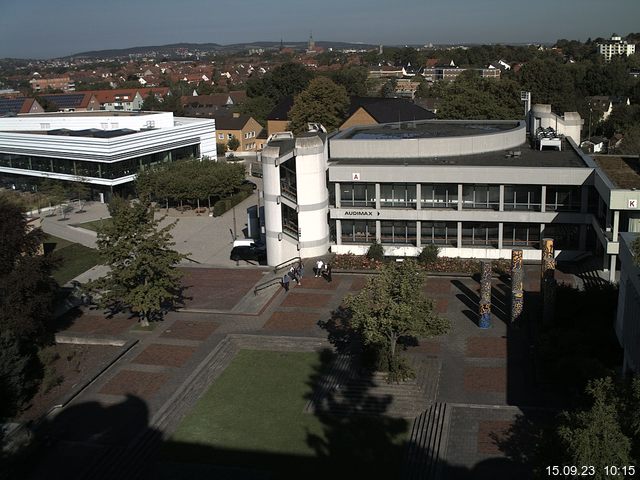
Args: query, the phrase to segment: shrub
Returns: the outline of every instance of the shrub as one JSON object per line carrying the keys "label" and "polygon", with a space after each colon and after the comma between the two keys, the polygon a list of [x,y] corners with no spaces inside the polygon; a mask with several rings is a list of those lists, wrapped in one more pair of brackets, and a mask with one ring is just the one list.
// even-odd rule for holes
{"label": "shrub", "polygon": [[214,204],[213,209],[212,208],[214,217],[220,216],[232,208],[240,203],[245,199],[251,195],[248,191],[241,190],[237,193],[229,197],[220,200]]}
{"label": "shrub", "polygon": [[425,265],[433,263],[437,261],[440,249],[434,244],[429,244],[423,248],[418,256],[418,260],[421,264]]}
{"label": "shrub", "polygon": [[376,241],[374,241],[369,248],[367,252],[366,257],[371,260],[383,261],[384,257],[384,250],[382,245]]}

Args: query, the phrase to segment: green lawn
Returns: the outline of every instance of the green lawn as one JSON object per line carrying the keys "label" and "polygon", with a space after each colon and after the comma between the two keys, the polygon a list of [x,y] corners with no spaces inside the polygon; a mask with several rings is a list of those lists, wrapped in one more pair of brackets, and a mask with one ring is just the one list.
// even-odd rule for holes
{"label": "green lawn", "polygon": [[[161,470],[167,478],[188,478],[188,472],[210,468],[202,464],[263,470],[276,473],[276,477],[311,478],[323,471],[332,471],[343,464],[364,466],[366,470],[379,463],[395,471],[402,442],[406,439],[405,421],[382,417],[332,417],[320,419],[315,415],[303,412],[311,389],[310,378],[317,378],[320,367],[319,353],[280,352],[241,350],[230,365],[185,418],[163,448]],[[388,431],[389,424],[393,426],[394,433]]]}
{"label": "green lawn", "polygon": [[53,272],[53,278],[61,285],[63,285],[85,271],[98,264],[99,258],[97,250],[53,236],[48,235],[44,243],[45,251],[49,252],[53,251],[61,260],[60,267]]}
{"label": "green lawn", "polygon": [[97,231],[98,227],[111,222],[111,218],[108,218],[104,219],[96,220],[80,224],[76,224],[72,226],[74,226],[86,229],[93,231]]}

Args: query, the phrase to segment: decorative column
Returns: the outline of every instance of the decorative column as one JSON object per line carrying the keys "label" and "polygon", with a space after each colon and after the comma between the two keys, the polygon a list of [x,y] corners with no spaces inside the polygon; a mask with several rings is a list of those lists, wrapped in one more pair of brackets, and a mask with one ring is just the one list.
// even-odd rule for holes
{"label": "decorative column", "polygon": [[554,243],[552,238],[544,238],[542,242],[542,258],[541,281],[541,290],[543,310],[543,321],[546,323],[552,323],[555,309],[555,272]]}
{"label": "decorative column", "polygon": [[523,261],[523,250],[512,250],[511,267],[511,306],[510,319],[512,324],[520,319],[523,309],[523,282],[524,278]]}
{"label": "decorative column", "polygon": [[481,270],[480,291],[479,314],[479,327],[483,329],[491,328],[491,291],[492,269],[492,265],[491,261],[483,261],[481,265],[482,271]]}

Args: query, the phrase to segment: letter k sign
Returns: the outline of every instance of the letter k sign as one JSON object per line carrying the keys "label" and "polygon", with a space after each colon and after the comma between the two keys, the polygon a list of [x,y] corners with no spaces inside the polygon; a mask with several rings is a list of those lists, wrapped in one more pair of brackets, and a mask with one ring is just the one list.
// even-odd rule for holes
{"label": "letter k sign", "polygon": [[638,200],[636,199],[628,199],[628,208],[632,208],[634,209],[638,208]]}

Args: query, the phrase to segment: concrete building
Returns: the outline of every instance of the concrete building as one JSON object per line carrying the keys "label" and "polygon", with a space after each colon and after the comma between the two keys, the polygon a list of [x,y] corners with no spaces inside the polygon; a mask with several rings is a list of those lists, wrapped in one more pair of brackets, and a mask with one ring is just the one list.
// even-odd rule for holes
{"label": "concrete building", "polygon": [[531,130],[544,129],[547,136],[552,124],[557,126],[553,137],[546,136],[542,143],[536,134],[530,135],[525,121],[442,121],[432,120],[349,128],[327,138],[323,132],[312,132],[300,138],[274,136],[263,151],[264,198],[267,233],[268,263],[275,265],[297,255],[307,257],[326,252],[365,254],[374,239],[382,244],[388,256],[416,256],[426,244],[437,244],[445,256],[471,258],[510,258],[512,248],[523,248],[525,261],[541,259],[540,241],[544,237],[554,238],[558,258],[570,260],[591,253],[600,256],[613,281],[615,277],[619,232],[632,230],[638,227],[640,191],[617,188],[598,164],[578,148],[581,119],[576,113],[567,112],[562,117],[554,115],[549,106],[534,106],[531,115]]}
{"label": "concrete building", "polygon": [[598,44],[599,53],[603,56],[606,62],[610,62],[613,56],[625,55],[626,56],[633,55],[635,52],[635,44],[630,44],[625,40],[623,41],[620,36],[614,35],[611,36],[610,40]]}
{"label": "concrete building", "polygon": [[40,74],[34,74],[34,78],[29,81],[30,86],[34,92],[43,92],[49,90],[61,90],[65,92],[74,91],[76,86],[69,76],[50,78],[43,78],[38,75]]}
{"label": "concrete building", "polygon": [[236,138],[239,142],[239,146],[236,151],[239,155],[245,152],[256,152],[258,148],[257,136],[260,134],[263,128],[252,116],[236,113],[231,114],[215,116],[216,126],[217,142],[226,145],[232,138]]}
{"label": "concrete building", "polygon": [[172,113],[164,112],[95,112],[46,113],[21,115],[16,117],[0,118],[0,177],[4,184],[11,184],[18,188],[28,188],[42,178],[72,181],[82,181],[91,185],[95,193],[106,199],[114,192],[127,192],[138,171],[156,164],[189,157],[216,157],[215,121],[185,118],[174,118]]}
{"label": "concrete building", "polygon": [[620,344],[624,350],[623,373],[632,372],[636,373],[640,372],[640,263],[632,251],[632,243],[639,235],[630,233],[622,233],[620,247],[620,258],[621,268],[619,285],[618,304],[615,329]]}

